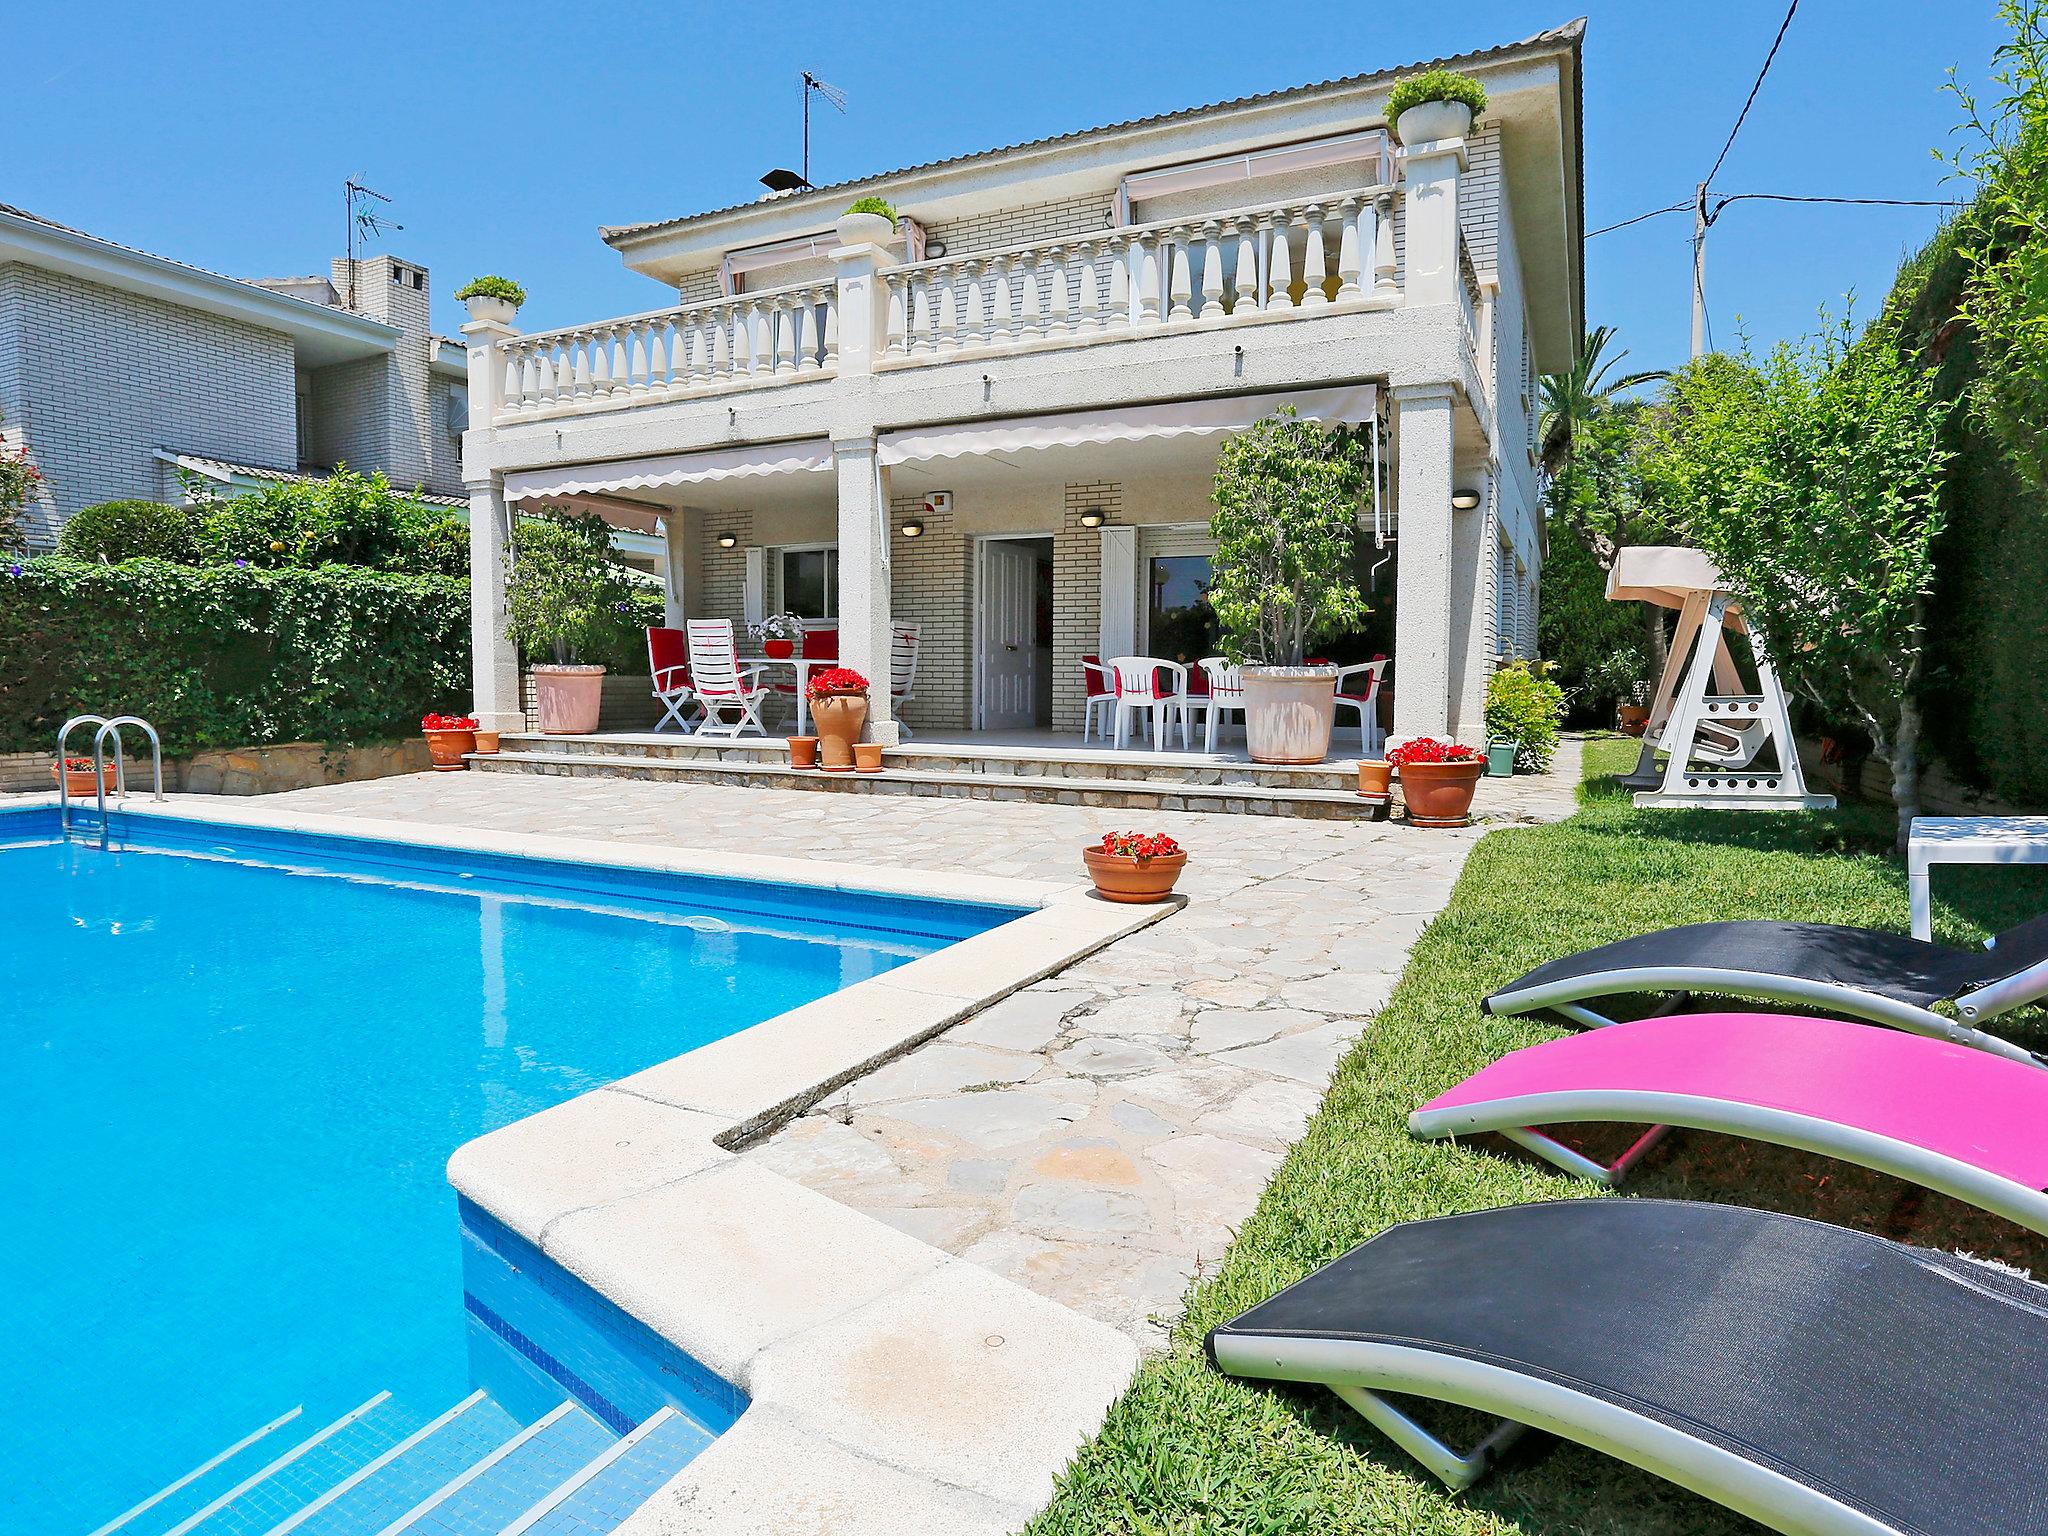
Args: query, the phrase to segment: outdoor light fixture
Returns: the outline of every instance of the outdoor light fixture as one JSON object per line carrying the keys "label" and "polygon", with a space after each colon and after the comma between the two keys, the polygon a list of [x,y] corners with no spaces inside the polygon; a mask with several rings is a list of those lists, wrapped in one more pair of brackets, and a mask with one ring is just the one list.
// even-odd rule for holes
{"label": "outdoor light fixture", "polygon": [[1451,504],[1454,509],[1462,511],[1472,510],[1480,504],[1481,497],[1479,491],[1472,489],[1460,489],[1452,491]]}
{"label": "outdoor light fixture", "polygon": [[911,518],[902,523],[900,530],[903,536],[907,538],[917,538],[923,533],[925,525],[921,519]]}
{"label": "outdoor light fixture", "polygon": [[1086,529],[1097,529],[1103,526],[1106,520],[1105,515],[1100,509],[1089,509],[1081,514],[1079,521],[1081,526]]}
{"label": "outdoor light fixture", "polygon": [[728,531],[720,533],[717,537],[718,546],[723,549],[729,549],[735,547],[738,541],[736,534]]}

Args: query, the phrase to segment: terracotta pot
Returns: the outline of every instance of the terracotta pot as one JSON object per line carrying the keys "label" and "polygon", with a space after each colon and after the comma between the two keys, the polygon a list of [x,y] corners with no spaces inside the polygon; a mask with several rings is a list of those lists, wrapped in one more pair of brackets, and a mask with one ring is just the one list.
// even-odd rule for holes
{"label": "terracotta pot", "polygon": [[771,658],[786,659],[795,655],[795,641],[788,639],[768,639],[763,641],[763,654]]}
{"label": "terracotta pot", "polygon": [[1643,705],[1625,704],[1618,706],[1617,713],[1618,729],[1625,734],[1635,737],[1642,737],[1646,731],[1649,714],[1648,707]]}
{"label": "terracotta pot", "polygon": [[[66,770],[63,774],[66,792],[71,799],[93,799],[98,796],[100,781],[90,768],[83,770]],[[108,761],[103,770],[103,780],[106,793],[111,796],[116,791],[118,778],[116,762]],[[60,768],[53,762],[50,767],[53,784],[57,782]]]}
{"label": "terracotta pot", "polygon": [[883,745],[878,742],[855,742],[853,746],[856,770],[860,772],[881,772]]}
{"label": "terracotta pot", "polygon": [[792,736],[787,739],[792,767],[807,769],[817,767],[819,744],[819,738],[815,736]]}
{"label": "terracotta pot", "polygon": [[476,749],[476,732],[472,730],[429,730],[424,732],[429,751],[431,767],[435,771],[461,771],[465,768],[464,755]]}
{"label": "terracotta pot", "polygon": [[869,701],[864,693],[827,695],[812,700],[810,706],[811,716],[819,737],[820,767],[826,771],[849,771],[854,767],[853,746],[865,724]]}
{"label": "terracotta pot", "polygon": [[1419,102],[1400,114],[1396,122],[1396,135],[1405,147],[1464,137],[1469,132],[1472,121],[1472,110],[1463,103],[1446,101]]}
{"label": "terracotta pot", "polygon": [[1100,897],[1111,902],[1139,904],[1160,902],[1168,897],[1187,861],[1187,854],[1182,853],[1144,858],[1107,854],[1097,847],[1084,847],[1082,851],[1085,865]]}
{"label": "terracotta pot", "polygon": [[599,721],[604,667],[592,665],[537,665],[531,669],[536,685],[540,731],[545,734],[585,734],[595,730]]}
{"label": "terracotta pot", "polygon": [[1242,668],[1248,753],[1254,762],[1276,764],[1317,763],[1327,757],[1333,728],[1336,670],[1331,667],[1279,667],[1249,666]]}
{"label": "terracotta pot", "polygon": [[1359,795],[1383,805],[1390,797],[1393,768],[1388,762],[1367,760],[1359,762]]}
{"label": "terracotta pot", "polygon": [[494,755],[500,751],[500,732],[479,730],[474,733],[475,739],[474,751],[481,755]]}
{"label": "terracotta pot", "polygon": [[1418,826],[1457,827],[1469,824],[1471,806],[1478,782],[1486,767],[1484,759],[1465,762],[1404,764],[1400,769],[1400,778],[1409,821]]}

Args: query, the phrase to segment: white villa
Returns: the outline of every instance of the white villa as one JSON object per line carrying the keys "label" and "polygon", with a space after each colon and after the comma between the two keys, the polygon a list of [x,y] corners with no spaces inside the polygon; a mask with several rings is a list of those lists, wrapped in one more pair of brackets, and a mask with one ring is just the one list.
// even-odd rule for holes
{"label": "white villa", "polygon": [[[669,621],[784,611],[837,620],[845,664],[885,678],[892,621],[921,626],[919,670],[909,723],[955,731],[1082,728],[1084,654],[1202,654],[1210,486],[1220,439],[1286,403],[1315,418],[1376,426],[1378,480],[1361,514],[1361,564],[1393,663],[1394,733],[1480,737],[1485,681],[1501,654],[1531,652],[1544,544],[1536,489],[1535,378],[1566,366],[1582,327],[1580,24],[1440,62],[1480,79],[1491,103],[1468,138],[1400,145],[1388,133],[1387,92],[1413,65],[1202,107],[602,232],[628,266],[665,286],[672,302],[647,312],[529,336],[489,319],[467,324],[472,425],[463,445],[474,554],[475,708],[487,729],[521,730],[521,675],[504,619],[507,532],[513,508],[576,506],[663,538]],[[835,221],[864,195],[884,197],[900,216],[887,237],[842,244]],[[886,689],[875,690],[874,736],[895,741]]]}

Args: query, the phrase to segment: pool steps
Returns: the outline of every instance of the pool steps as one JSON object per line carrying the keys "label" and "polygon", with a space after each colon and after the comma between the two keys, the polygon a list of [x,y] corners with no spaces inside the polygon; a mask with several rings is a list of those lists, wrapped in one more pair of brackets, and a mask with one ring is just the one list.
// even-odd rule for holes
{"label": "pool steps", "polygon": [[383,1392],[280,1452],[297,1408],[237,1441],[96,1531],[90,1536],[594,1536],[612,1530],[712,1441],[709,1430],[666,1406],[620,1437],[573,1401],[524,1426],[482,1390],[423,1423]]}

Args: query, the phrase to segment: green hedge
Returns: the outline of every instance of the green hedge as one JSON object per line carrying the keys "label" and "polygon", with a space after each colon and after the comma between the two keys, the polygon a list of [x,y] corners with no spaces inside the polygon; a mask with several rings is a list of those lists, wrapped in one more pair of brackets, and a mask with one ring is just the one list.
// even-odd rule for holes
{"label": "green hedge", "polygon": [[[1974,409],[1951,412],[1946,438],[1954,452],[1944,504],[1947,522],[1934,547],[1936,582],[1928,630],[1925,750],[1960,780],[2017,806],[2048,805],[2048,621],[2043,621],[2043,592],[2048,590],[2048,500],[2021,479]],[[1900,318],[1905,347],[1936,368],[1937,390],[1946,399],[1965,399],[1979,377],[1969,329],[1954,318],[1964,272],[1953,225],[1903,269],[1889,307]]]}
{"label": "green hedge", "polygon": [[470,692],[468,582],[462,578],[382,572],[342,566],[271,570],[231,565],[199,568],[146,559],[111,565],[52,556],[0,568],[0,750],[49,749],[64,718],[80,711],[138,713],[158,727],[167,753],[302,740],[348,743],[412,735],[426,711],[466,711]]}

